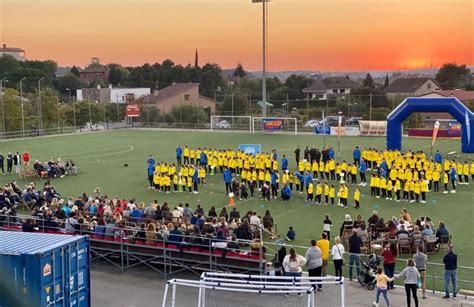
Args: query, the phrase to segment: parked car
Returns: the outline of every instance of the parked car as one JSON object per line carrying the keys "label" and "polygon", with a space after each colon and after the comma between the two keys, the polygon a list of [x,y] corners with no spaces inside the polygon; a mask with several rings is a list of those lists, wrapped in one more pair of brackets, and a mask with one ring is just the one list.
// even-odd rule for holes
{"label": "parked car", "polygon": [[[320,123],[320,125],[329,126],[338,126],[339,116],[326,116],[324,119],[324,124],[322,120]],[[342,125],[346,124],[345,123],[345,118],[346,117],[342,116]]]}
{"label": "parked car", "polygon": [[346,122],[346,126],[358,126],[359,124],[359,120],[363,119],[360,117],[353,117],[349,118]]}
{"label": "parked car", "polygon": [[225,120],[220,121],[217,125],[217,128],[223,129],[227,129],[231,128],[231,125]]}
{"label": "parked car", "polygon": [[310,120],[304,124],[304,127],[308,127],[313,128],[318,127],[320,125],[320,121],[315,119],[311,119],[313,120]]}

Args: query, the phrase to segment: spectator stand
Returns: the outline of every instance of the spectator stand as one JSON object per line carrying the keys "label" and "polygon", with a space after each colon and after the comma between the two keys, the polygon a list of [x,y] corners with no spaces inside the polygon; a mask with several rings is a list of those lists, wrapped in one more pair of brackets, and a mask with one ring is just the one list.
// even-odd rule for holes
{"label": "spectator stand", "polygon": [[0,230],[9,231],[20,231],[24,230],[25,221],[30,221],[32,231],[50,233],[60,235],[90,235],[90,252],[91,262],[104,261],[122,271],[141,265],[145,266],[156,271],[166,279],[173,275],[183,271],[190,271],[200,276],[202,271],[214,271],[264,274],[265,261],[262,249],[254,250],[248,249],[254,241],[242,240],[235,241],[240,245],[238,249],[212,244],[214,240],[210,238],[204,243],[188,243],[196,237],[181,235],[181,243],[168,241],[166,236],[160,239],[138,239],[136,235],[139,229],[135,227],[126,227],[121,230],[121,234],[117,234],[117,228],[110,232],[105,228],[103,233],[99,234],[93,230],[83,230],[79,226],[75,233],[67,233],[64,228],[65,221],[57,221],[58,227],[50,227],[45,220],[38,217],[19,215],[14,216],[0,215]]}

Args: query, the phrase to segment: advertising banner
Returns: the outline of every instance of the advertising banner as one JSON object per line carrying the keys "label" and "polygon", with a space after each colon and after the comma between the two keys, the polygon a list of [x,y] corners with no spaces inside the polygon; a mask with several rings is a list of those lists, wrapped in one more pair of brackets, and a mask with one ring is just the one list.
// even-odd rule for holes
{"label": "advertising banner", "polygon": [[126,108],[126,116],[129,117],[139,117],[140,115],[140,109],[138,105],[134,104],[135,105],[127,105]]}
{"label": "advertising banner", "polygon": [[240,144],[239,146],[239,150],[244,152],[247,154],[254,155],[261,152],[261,144]]}
{"label": "advertising banner", "polygon": [[263,121],[263,129],[269,131],[275,131],[282,130],[283,128],[283,120],[281,119],[267,118],[265,118],[261,121]]}
{"label": "advertising banner", "polygon": [[330,135],[331,131],[330,127],[328,126],[318,125],[320,126],[315,127],[314,132],[315,130],[315,134],[319,135],[323,135],[324,134],[326,135]]}
{"label": "advertising banner", "polygon": [[451,121],[449,122],[448,123],[448,136],[453,137],[460,137],[461,135],[461,125],[459,122],[455,121]]}
{"label": "advertising banner", "polygon": [[359,127],[353,126],[349,126],[345,127],[330,127],[330,133],[331,135],[350,136],[358,136],[360,135],[360,131]]}

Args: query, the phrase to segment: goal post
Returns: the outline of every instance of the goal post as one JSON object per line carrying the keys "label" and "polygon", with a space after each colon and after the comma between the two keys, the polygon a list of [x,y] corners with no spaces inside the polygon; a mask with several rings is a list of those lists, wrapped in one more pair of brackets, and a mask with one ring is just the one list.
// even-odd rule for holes
{"label": "goal post", "polygon": [[226,131],[227,130],[236,130],[252,132],[252,116],[233,116],[215,115],[210,116],[210,125],[211,131],[218,130]]}
{"label": "goal post", "polygon": [[[172,279],[167,281],[164,292],[162,307],[194,306],[211,307],[238,307],[247,305],[250,295],[254,304],[264,307],[295,306],[305,306],[309,307],[320,306],[345,306],[345,292],[344,277],[324,277],[253,275],[212,272],[203,272],[200,280],[180,279]],[[317,285],[321,285],[324,290],[315,294]],[[281,296],[287,295],[286,299]]]}
{"label": "goal post", "polygon": [[277,117],[252,117],[252,134],[259,133],[291,133],[297,135],[298,133],[298,122],[297,118]]}

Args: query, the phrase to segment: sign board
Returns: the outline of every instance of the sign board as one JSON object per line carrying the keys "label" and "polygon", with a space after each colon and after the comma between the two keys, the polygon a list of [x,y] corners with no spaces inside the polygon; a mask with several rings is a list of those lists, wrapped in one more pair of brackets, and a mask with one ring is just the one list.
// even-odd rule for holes
{"label": "sign board", "polygon": [[324,134],[326,135],[330,135],[331,131],[330,127],[328,126],[318,125],[320,126],[315,127],[314,132],[315,130],[315,134],[319,135],[323,135]]}
{"label": "sign board", "polygon": [[139,117],[140,115],[140,109],[138,105],[134,104],[132,105],[127,105],[126,108],[126,116],[129,117]]}
{"label": "sign board", "polygon": [[254,155],[261,152],[261,144],[240,144],[239,146],[239,150],[244,152],[247,154]]}
{"label": "sign board", "polygon": [[[355,126],[347,126],[345,127],[340,127],[340,135],[343,136],[358,136],[360,135],[360,131],[359,127]],[[338,135],[338,127],[331,127],[330,130],[330,134],[333,135]]]}
{"label": "sign board", "polygon": [[451,137],[460,137],[462,128],[460,123],[456,121],[452,121],[448,122],[448,136]]}
{"label": "sign board", "polygon": [[282,119],[268,118],[264,118],[263,120],[262,118],[263,124],[263,130],[270,131],[275,131],[282,130],[283,128],[283,121]]}

